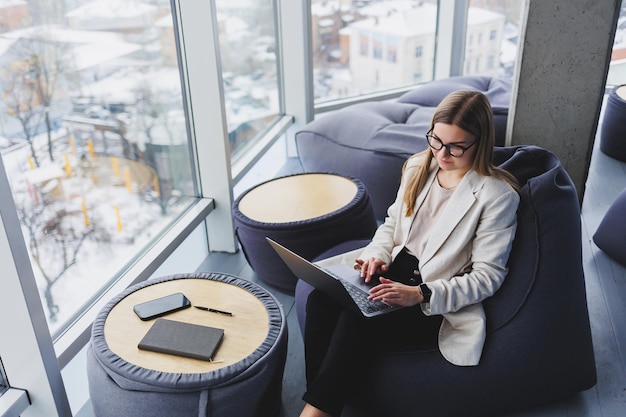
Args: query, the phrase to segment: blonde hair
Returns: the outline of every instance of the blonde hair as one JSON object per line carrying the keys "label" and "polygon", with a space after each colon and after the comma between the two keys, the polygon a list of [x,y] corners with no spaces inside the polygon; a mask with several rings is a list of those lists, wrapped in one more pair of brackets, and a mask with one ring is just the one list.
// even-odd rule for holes
{"label": "blonde hair", "polygon": [[[473,135],[477,142],[472,167],[479,175],[496,177],[508,183],[518,191],[517,181],[514,176],[508,172],[493,165],[493,151],[495,140],[495,134],[492,109],[488,98],[478,91],[463,90],[450,93],[444,98],[436,109],[431,122],[431,131],[436,123],[455,125]],[[416,200],[425,185],[433,155],[430,148],[411,157],[422,156],[422,163],[411,174],[407,181],[407,185],[404,196],[404,202],[407,208],[406,214],[407,218],[414,213]],[[406,167],[406,162],[403,171]]]}

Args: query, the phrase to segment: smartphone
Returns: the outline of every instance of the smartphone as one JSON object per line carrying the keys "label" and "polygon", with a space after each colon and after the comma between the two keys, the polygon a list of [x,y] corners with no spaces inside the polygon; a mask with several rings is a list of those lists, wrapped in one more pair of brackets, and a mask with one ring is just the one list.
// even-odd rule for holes
{"label": "smartphone", "polygon": [[191,307],[191,302],[183,293],[175,293],[166,296],[135,305],[133,308],[138,317],[142,320],[150,320],[177,311]]}

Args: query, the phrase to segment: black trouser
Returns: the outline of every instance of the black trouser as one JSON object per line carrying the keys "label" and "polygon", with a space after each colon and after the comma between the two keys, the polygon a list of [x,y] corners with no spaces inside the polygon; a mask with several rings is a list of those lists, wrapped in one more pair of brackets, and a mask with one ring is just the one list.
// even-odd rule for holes
{"label": "black trouser", "polygon": [[[427,346],[436,347],[436,339],[442,316],[427,317],[423,314],[419,305],[369,319],[344,309],[333,300],[316,289],[308,296],[307,307],[307,316],[304,334],[307,386],[307,391],[303,397],[304,401],[334,416],[339,416],[346,401],[354,389],[367,389],[360,384],[373,353],[386,349],[408,349]],[[388,278],[407,283],[417,266],[417,260],[403,251],[390,267]]]}

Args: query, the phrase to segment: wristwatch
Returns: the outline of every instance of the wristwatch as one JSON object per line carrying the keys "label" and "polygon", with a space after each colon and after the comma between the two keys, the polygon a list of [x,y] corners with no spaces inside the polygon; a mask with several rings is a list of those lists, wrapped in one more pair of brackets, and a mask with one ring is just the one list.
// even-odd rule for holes
{"label": "wristwatch", "polygon": [[432,292],[429,288],[425,283],[421,283],[419,286],[419,290],[422,296],[423,296],[423,300],[422,303],[429,303],[431,298]]}

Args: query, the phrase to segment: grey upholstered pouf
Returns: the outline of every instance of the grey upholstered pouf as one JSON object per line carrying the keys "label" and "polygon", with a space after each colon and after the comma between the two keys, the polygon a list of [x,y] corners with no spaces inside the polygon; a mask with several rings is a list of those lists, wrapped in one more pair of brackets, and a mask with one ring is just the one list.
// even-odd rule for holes
{"label": "grey upholstered pouf", "polygon": [[385,219],[387,209],[395,199],[403,164],[410,155],[425,150],[428,146],[424,136],[428,131],[436,107],[446,95],[454,91],[467,89],[483,92],[489,99],[493,110],[496,146],[504,145],[512,81],[486,76],[464,76],[437,80],[421,85],[392,101],[358,103],[324,115],[307,124],[295,136],[299,158],[305,172],[329,171],[356,178],[362,181],[368,190],[377,220]]}
{"label": "grey upholstered pouf", "polygon": [[[287,347],[287,326],[282,308],[273,296],[257,284],[230,275],[214,273],[199,273],[172,276],[146,281],[129,288],[107,304],[99,314],[93,324],[91,340],[87,356],[87,366],[90,397],[96,417],[262,417],[279,415],[281,403],[282,379]],[[246,291],[262,304],[267,312],[268,330],[265,338],[252,353],[235,363],[207,372],[167,372],[150,369],[131,363],[112,351],[105,335],[105,322],[114,307],[140,289],[157,284],[169,284],[175,280],[184,280],[189,278],[210,280],[235,286],[232,290],[237,292]],[[213,313],[206,312],[208,325]],[[229,341],[236,344],[238,339]]]}
{"label": "grey upholstered pouf", "polygon": [[594,243],[604,252],[610,257],[622,265],[626,266],[626,188],[620,194],[611,206],[603,218],[597,230],[593,236]]}
{"label": "grey upholstered pouf", "polygon": [[260,279],[278,289],[293,293],[297,279],[267,242],[265,237],[269,237],[303,257],[310,260],[331,247],[343,241],[371,237],[377,226],[372,205],[367,190],[360,180],[330,173],[306,173],[282,177],[265,182],[249,190],[236,200],[233,208],[236,233],[249,264]]}

